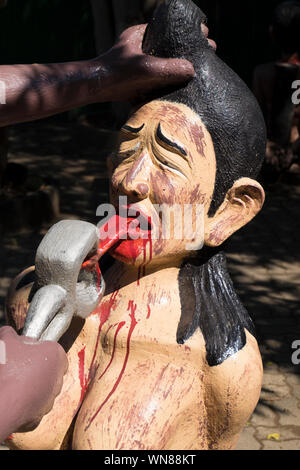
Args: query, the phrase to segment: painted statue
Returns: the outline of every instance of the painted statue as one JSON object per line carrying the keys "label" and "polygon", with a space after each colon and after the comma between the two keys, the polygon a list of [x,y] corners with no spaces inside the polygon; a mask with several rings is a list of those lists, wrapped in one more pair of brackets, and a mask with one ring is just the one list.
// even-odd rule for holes
{"label": "painted statue", "polygon": [[[111,236],[107,243],[109,254],[115,261],[106,267],[99,266],[98,232],[91,224],[70,227],[66,221],[49,232],[38,251],[36,280],[26,288],[26,275],[15,285],[16,295],[20,284],[23,298],[31,302],[25,331],[38,330],[37,336],[47,339],[62,337],[60,342],[68,353],[69,365],[62,390],[49,414],[45,416],[37,429],[30,433],[13,435],[9,446],[20,449],[102,449],[106,450],[234,449],[244,426],[258,403],[262,380],[262,363],[251,319],[235,292],[227,270],[225,257],[220,248],[224,241],[253,218],[260,210],[264,201],[264,191],[256,179],[264,157],[266,141],[264,121],[254,97],[245,85],[218,57],[200,28],[206,17],[190,0],[169,0],[160,5],[149,25],[144,40],[144,51],[156,56],[186,58],[194,64],[196,76],[186,87],[179,90],[166,89],[163,97],[150,97],[137,107],[120,132],[118,146],[109,160],[111,189],[110,202],[116,209],[115,219],[119,221],[127,210],[124,229],[130,237]],[[177,217],[164,220],[164,209],[189,207],[194,236],[164,237],[165,224],[174,232],[180,224]],[[134,216],[129,212],[134,208],[144,220],[144,228],[138,227]],[[46,292],[49,312],[42,311],[42,292]],[[143,237],[132,237],[133,224]],[[104,292],[100,268],[106,287]]]}

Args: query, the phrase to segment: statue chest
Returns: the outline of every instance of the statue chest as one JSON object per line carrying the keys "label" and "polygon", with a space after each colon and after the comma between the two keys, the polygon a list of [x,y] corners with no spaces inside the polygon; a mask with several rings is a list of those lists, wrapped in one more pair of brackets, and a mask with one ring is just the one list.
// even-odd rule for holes
{"label": "statue chest", "polygon": [[[107,294],[96,312],[99,324],[95,351],[89,368],[92,379],[76,421],[73,439],[73,448],[78,449],[191,449],[212,448],[223,440],[228,449],[251,414],[259,396],[261,377],[260,358],[252,336],[243,350],[220,366],[210,368],[207,363],[204,339],[199,329],[183,346],[176,343],[176,332],[181,313],[179,297],[176,284],[167,288],[163,280],[157,288],[149,279]],[[254,388],[249,400],[248,388]]]}

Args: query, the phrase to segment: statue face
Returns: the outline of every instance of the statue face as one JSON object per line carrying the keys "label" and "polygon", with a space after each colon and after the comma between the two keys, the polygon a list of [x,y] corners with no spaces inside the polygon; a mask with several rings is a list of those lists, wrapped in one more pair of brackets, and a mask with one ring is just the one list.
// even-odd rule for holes
{"label": "statue face", "polygon": [[[184,105],[161,101],[153,101],[136,111],[121,130],[119,150],[111,159],[111,202],[118,208],[119,196],[127,196],[129,206],[133,204],[151,219],[152,226],[155,226],[156,238],[151,242],[144,240],[125,240],[112,253],[115,258],[138,266],[149,262],[170,263],[176,259],[181,260],[188,255],[189,251],[197,249],[203,242],[208,210],[210,206],[215,184],[216,162],[213,144],[210,135],[201,120],[191,109]],[[174,218],[166,213],[175,205]],[[193,230],[198,234],[192,241]],[[183,232],[187,230],[188,236]],[[162,213],[159,208],[163,208]]]}

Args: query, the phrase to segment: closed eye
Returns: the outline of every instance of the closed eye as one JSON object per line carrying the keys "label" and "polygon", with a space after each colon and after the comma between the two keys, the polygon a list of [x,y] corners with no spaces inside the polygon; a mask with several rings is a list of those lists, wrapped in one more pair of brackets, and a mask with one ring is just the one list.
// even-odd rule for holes
{"label": "closed eye", "polygon": [[161,125],[159,124],[157,128],[156,135],[156,137],[159,142],[162,146],[168,150],[176,153],[180,156],[184,158],[184,159],[189,165],[190,167],[190,162],[188,158],[186,150],[180,145],[176,142],[174,142],[169,139],[163,134],[161,129]]}
{"label": "closed eye", "polygon": [[143,123],[140,127],[136,128],[133,127],[128,125],[124,125],[122,128],[122,132],[123,131],[133,134],[139,134],[142,129],[144,128],[144,124]]}
{"label": "closed eye", "polygon": [[119,157],[120,156],[123,158],[129,158],[136,154],[139,150],[141,145],[141,142],[138,142],[134,147],[130,148],[122,148],[122,144],[118,153]]}
{"label": "closed eye", "polygon": [[184,171],[178,163],[177,165],[174,159],[174,155],[169,151],[164,150],[161,146],[160,149],[154,142],[153,144],[152,151],[154,156],[158,162],[159,162],[162,169],[167,169],[173,173],[174,173],[182,177],[183,176],[186,178]]}
{"label": "closed eye", "polygon": [[169,163],[171,162],[164,161],[160,159],[158,160],[171,171],[176,174],[180,176],[184,176],[185,178],[185,176],[180,170],[176,168],[171,164]]}

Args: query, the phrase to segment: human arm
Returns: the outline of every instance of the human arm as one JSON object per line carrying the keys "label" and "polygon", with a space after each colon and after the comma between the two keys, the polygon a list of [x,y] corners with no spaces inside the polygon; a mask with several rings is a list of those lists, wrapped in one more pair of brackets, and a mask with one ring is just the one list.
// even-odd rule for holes
{"label": "human arm", "polygon": [[193,66],[185,60],[169,59],[161,59],[145,55],[142,51],[142,42],[146,26],[142,25],[130,28],[123,33],[114,47],[102,56],[92,60],[55,64],[12,65],[0,66],[0,83],[5,92],[5,104],[0,105],[0,126],[5,126],[13,124],[42,118],[85,105],[98,102],[135,100],[139,95],[157,88],[183,83],[192,78],[194,74]]}
{"label": "human arm", "polygon": [[0,435],[0,443],[10,434],[19,430],[26,431],[30,430],[37,426],[44,415],[51,410],[55,400],[61,389],[64,375],[68,366],[66,356],[61,346],[56,343],[48,342],[38,342],[25,337],[19,337],[11,327],[2,327],[0,331]]}

